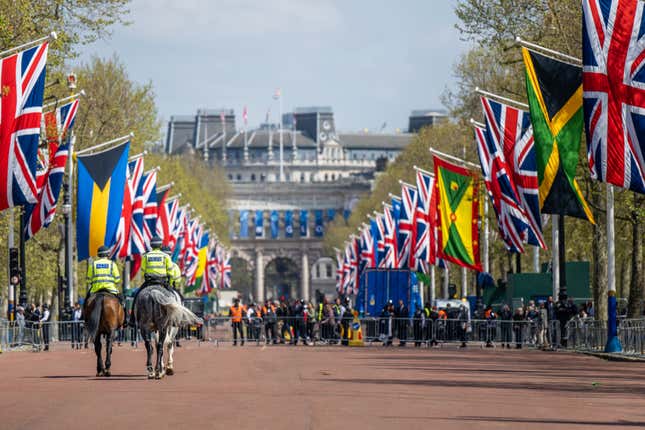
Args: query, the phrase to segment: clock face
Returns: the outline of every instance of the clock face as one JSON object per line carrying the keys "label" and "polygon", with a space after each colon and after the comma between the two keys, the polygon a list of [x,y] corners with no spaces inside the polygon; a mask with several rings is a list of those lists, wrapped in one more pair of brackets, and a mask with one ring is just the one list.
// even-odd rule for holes
{"label": "clock face", "polygon": [[329,121],[328,120],[324,120],[322,124],[323,129],[327,131],[331,129],[331,125]]}
{"label": "clock face", "polygon": [[325,132],[321,132],[319,135],[319,140],[322,141],[326,141],[327,139],[327,134]]}

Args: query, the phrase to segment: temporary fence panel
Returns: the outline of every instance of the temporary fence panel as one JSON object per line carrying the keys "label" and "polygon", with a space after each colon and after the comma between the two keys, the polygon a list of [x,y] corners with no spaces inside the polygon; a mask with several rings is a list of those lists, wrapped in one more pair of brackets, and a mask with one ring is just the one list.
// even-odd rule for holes
{"label": "temporary fence panel", "polygon": [[411,273],[409,270],[397,269],[366,269],[361,276],[361,290],[357,298],[359,311],[361,311],[367,316],[378,316],[385,305],[390,299],[395,304],[401,299],[408,307],[410,303],[410,295]]}

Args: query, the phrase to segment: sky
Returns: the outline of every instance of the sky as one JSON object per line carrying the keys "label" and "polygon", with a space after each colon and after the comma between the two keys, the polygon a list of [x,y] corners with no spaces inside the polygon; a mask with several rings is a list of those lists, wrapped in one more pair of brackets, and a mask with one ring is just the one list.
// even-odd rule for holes
{"label": "sky", "polygon": [[106,57],[115,53],[126,65],[130,78],[138,82],[151,81],[155,89],[160,116],[165,122],[172,115],[194,115],[198,109],[234,108],[238,127],[242,122],[242,110],[247,106],[249,127],[263,123],[270,108],[272,121],[278,122],[279,104],[271,96],[281,87],[284,113],[301,106],[332,106],[338,131],[377,130],[386,122],[386,130],[405,129],[412,109],[441,109],[441,95],[453,82],[452,64],[469,48],[455,29],[454,0],[134,0],[131,6],[130,25],[114,27],[112,38],[85,47],[81,62],[95,55]]}

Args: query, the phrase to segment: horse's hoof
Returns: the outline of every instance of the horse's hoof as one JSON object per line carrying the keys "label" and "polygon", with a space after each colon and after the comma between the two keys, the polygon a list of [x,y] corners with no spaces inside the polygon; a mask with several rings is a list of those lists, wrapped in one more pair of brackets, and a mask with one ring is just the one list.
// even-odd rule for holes
{"label": "horse's hoof", "polygon": [[100,377],[104,375],[104,371],[99,371],[96,373],[96,377]]}
{"label": "horse's hoof", "polygon": [[111,373],[110,370],[106,370],[104,373],[104,376],[107,377],[111,377]]}
{"label": "horse's hoof", "polygon": [[172,368],[168,368],[166,371],[166,375],[170,376],[174,375],[174,370]]}
{"label": "horse's hoof", "polygon": [[159,372],[161,373],[156,373],[155,375],[155,379],[159,380],[163,378],[165,376],[163,372]]}
{"label": "horse's hoof", "polygon": [[155,379],[155,375],[153,371],[152,373],[148,373],[147,377],[149,378],[147,379]]}

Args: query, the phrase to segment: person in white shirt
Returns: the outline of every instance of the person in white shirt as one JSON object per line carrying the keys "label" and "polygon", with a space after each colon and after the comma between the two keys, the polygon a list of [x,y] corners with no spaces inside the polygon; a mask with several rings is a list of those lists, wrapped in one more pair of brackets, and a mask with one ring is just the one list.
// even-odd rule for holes
{"label": "person in white shirt", "polygon": [[44,351],[49,351],[49,324],[50,312],[47,304],[43,304],[42,309],[43,307],[43,312],[40,321],[42,328]]}
{"label": "person in white shirt", "polygon": [[72,349],[80,349],[81,345],[82,321],[81,322],[82,316],[82,311],[80,303],[76,302],[74,307],[72,315],[72,321],[73,319],[72,328]]}

